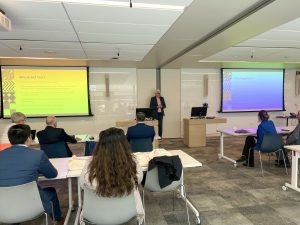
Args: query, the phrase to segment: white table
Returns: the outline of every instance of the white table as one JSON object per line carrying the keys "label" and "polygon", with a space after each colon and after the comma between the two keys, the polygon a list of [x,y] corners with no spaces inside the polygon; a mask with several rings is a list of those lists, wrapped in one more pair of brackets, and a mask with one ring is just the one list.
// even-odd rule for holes
{"label": "white table", "polygon": [[282,190],[287,190],[287,186],[288,187],[299,192],[300,192],[300,188],[298,186],[298,160],[300,157],[300,145],[291,145],[287,146],[284,146],[285,149],[288,149],[292,151],[292,161],[291,178],[291,184],[289,183],[285,183],[285,184],[282,188],[284,189]]}
{"label": "white table", "polygon": [[[257,128],[240,128],[237,130],[245,130],[249,132],[245,133],[236,133],[236,128],[235,130],[233,128],[229,128],[225,129],[218,130],[216,131],[220,133],[220,151],[218,155],[220,160],[221,159],[223,158],[229,161],[233,162],[233,163],[236,168],[237,164],[236,160],[233,159],[227,156],[225,156],[224,151],[224,136],[241,136],[256,135],[257,131]],[[296,127],[292,126],[288,126],[290,127],[276,127],[277,133],[286,134],[290,133]]]}
{"label": "white table", "polygon": [[58,172],[58,176],[52,179],[67,179],[68,181],[68,192],[69,198],[68,196],[69,205],[67,213],[65,218],[64,225],[67,225],[69,220],[70,215],[73,208],[72,188],[72,181],[71,177],[68,176],[69,173],[68,168],[68,162],[70,158],[61,158],[57,159],[50,159],[50,161],[57,170]]}
{"label": "white table", "polygon": [[[79,220],[79,216],[81,211],[82,206],[81,187],[80,189],[79,179],[81,172],[81,170],[76,170],[68,171],[68,162],[70,158],[59,158],[55,159],[50,159],[51,163],[55,166],[58,171],[58,177],[54,179],[68,179],[69,202],[68,212],[67,213],[64,224],[65,225],[67,224],[70,216],[71,211],[73,207],[72,192],[72,187],[71,178],[75,178],[74,177],[78,179],[78,208],[75,221],[75,225],[77,225]],[[177,155],[180,157],[183,167],[183,168],[187,168],[198,167],[202,166],[202,163],[201,163],[186,153],[180,150],[170,150],[172,151],[168,151],[173,155]],[[200,224],[200,219],[199,212],[196,208],[191,202],[184,194],[184,191],[182,187],[179,191],[179,196],[184,200],[186,200],[189,207],[192,210],[196,217],[197,224]],[[90,157],[77,157],[77,159],[86,160]],[[142,167],[143,171],[147,171],[147,167]]]}

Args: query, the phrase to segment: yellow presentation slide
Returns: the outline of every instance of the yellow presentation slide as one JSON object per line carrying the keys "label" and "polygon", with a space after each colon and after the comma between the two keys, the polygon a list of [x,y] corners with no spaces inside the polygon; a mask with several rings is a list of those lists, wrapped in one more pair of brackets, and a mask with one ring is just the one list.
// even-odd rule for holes
{"label": "yellow presentation slide", "polygon": [[52,115],[61,116],[81,116],[90,115],[89,108],[87,69],[86,67],[35,67],[13,66],[1,66],[2,92],[3,117],[8,119],[13,112],[22,112],[28,117],[35,117]]}

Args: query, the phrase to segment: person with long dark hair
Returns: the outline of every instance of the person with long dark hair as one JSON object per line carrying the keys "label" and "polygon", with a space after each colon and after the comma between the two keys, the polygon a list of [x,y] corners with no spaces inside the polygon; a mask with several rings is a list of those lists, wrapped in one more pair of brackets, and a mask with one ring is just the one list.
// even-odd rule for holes
{"label": "person with long dark hair", "polygon": [[123,130],[116,128],[109,128],[109,129],[101,131],[99,135],[99,141],[96,145],[93,151],[93,156],[90,161],[87,162],[82,172],[80,179],[80,183],[82,187],[86,187],[95,190],[96,194],[102,197],[120,197],[128,195],[133,192],[134,192],[137,211],[140,221],[142,221],[144,217],[144,211],[140,195],[137,188],[139,183],[142,181],[143,175],[142,171],[133,154],[130,150],[129,145]]}
{"label": "person with long dark hair", "polygon": [[247,161],[242,165],[246,166],[248,165],[248,161],[247,163],[249,153],[250,152],[249,165],[250,167],[254,167],[254,151],[250,151],[249,149],[251,148],[260,149],[263,140],[264,134],[276,134],[277,132],[274,124],[273,121],[269,120],[269,115],[267,111],[263,110],[260,110],[258,114],[258,118],[260,123],[257,129],[257,137],[250,135],[252,136],[247,136],[245,142],[242,154],[242,156],[236,161],[239,162]]}

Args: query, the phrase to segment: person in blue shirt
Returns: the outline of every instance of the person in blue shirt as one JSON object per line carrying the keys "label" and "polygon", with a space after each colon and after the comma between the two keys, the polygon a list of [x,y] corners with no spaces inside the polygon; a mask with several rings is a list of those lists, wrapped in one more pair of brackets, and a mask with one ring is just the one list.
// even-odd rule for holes
{"label": "person in blue shirt", "polygon": [[[48,178],[55,178],[57,175],[57,170],[51,163],[43,151],[32,149],[29,147],[32,143],[30,126],[23,124],[11,126],[8,131],[8,137],[12,146],[0,152],[0,187],[7,187],[19,185],[38,180],[38,176],[42,175]],[[57,224],[63,224],[63,220],[61,216],[61,209],[55,188],[51,187],[42,188],[38,184],[38,187],[43,206],[45,210]]]}
{"label": "person in blue shirt", "polygon": [[249,153],[250,152],[249,165],[250,167],[254,167],[254,151],[249,152],[251,151],[248,150],[251,148],[260,149],[263,140],[264,134],[276,134],[277,132],[274,124],[273,121],[269,120],[269,116],[267,112],[268,111],[262,110],[258,112],[258,118],[260,122],[260,123],[257,129],[257,137],[253,136],[247,136],[245,142],[243,150],[242,155],[237,161],[238,162],[242,162],[247,161],[242,165],[246,166],[248,165],[248,161],[247,163]]}

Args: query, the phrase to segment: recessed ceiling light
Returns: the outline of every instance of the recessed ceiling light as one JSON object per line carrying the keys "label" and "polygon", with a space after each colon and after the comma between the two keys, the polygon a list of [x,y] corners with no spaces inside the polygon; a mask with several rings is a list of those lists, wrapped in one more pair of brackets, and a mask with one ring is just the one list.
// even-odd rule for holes
{"label": "recessed ceiling light", "polygon": [[[99,0],[20,0],[23,1],[48,2],[61,2],[79,4],[96,5],[112,7],[124,7],[129,8],[130,4],[129,2],[119,1]],[[139,8],[146,9],[161,10],[180,11],[184,11],[185,6],[179,5],[170,5],[160,4],[144,3],[136,2],[132,1],[132,8]]]}

